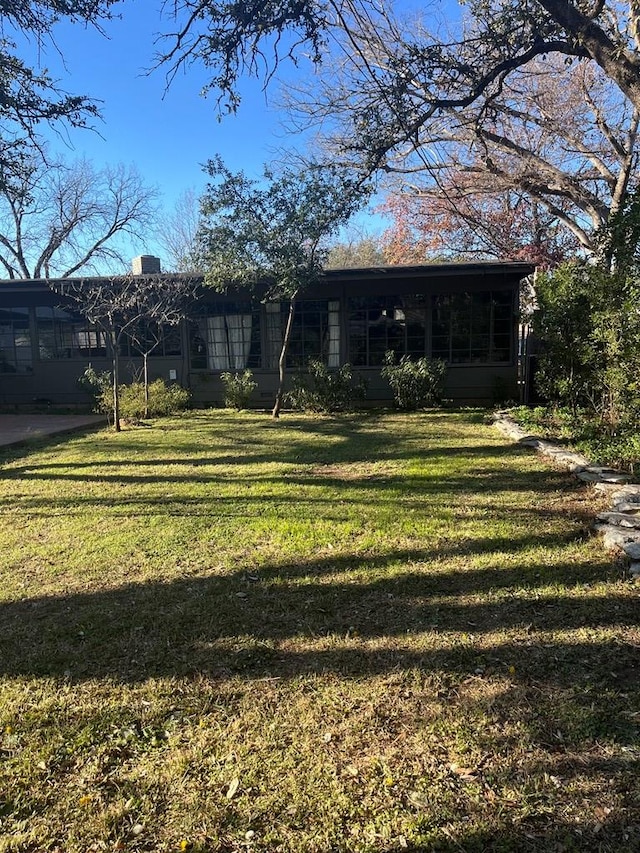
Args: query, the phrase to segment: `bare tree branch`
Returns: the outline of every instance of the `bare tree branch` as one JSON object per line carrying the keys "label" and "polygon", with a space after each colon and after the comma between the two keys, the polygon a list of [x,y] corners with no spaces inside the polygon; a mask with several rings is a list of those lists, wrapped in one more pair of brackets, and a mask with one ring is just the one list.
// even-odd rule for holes
{"label": "bare tree branch", "polygon": [[141,236],[154,225],[157,191],[146,187],[135,170],[121,166],[97,170],[86,161],[78,161],[69,165],[61,161],[52,164],[35,157],[25,161],[21,175],[12,175],[10,180],[1,180],[2,172],[0,168],[0,262],[16,276],[27,278],[69,277],[81,270],[98,270],[107,263],[125,265],[128,260],[115,242],[116,238]]}

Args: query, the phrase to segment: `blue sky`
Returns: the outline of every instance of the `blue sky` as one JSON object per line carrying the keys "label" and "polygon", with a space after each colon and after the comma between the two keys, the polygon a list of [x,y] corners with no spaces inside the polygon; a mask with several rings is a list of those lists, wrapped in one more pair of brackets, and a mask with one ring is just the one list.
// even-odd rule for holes
{"label": "blue sky", "polygon": [[243,105],[238,114],[218,122],[214,99],[205,99],[199,93],[206,78],[201,69],[192,67],[187,74],[177,75],[167,91],[164,71],[144,72],[153,64],[154,42],[162,26],[155,0],[126,0],[114,7],[123,17],[106,24],[106,38],[94,29],[66,23],[59,25],[55,32],[55,47],[46,45],[38,60],[70,92],[87,94],[101,102],[103,121],[96,124],[97,133],[74,130],[67,139],[51,136],[51,144],[71,156],[87,156],[97,163],[134,162],[148,182],[160,185],[168,202],[186,188],[205,185],[201,164],[218,152],[231,168],[259,172],[263,162],[271,160],[273,152],[282,141],[277,110],[269,104],[257,81],[243,83]]}
{"label": "blue sky", "polygon": [[[98,168],[105,165],[134,164],[146,183],[160,189],[162,205],[170,212],[181,193],[193,188],[200,193],[207,183],[201,165],[218,153],[229,167],[259,177],[264,164],[272,161],[282,147],[293,147],[298,140],[285,137],[276,103],[276,89],[267,97],[258,80],[242,81],[242,104],[237,114],[219,120],[214,97],[202,98],[200,91],[207,78],[201,68],[195,67],[177,75],[167,89],[164,70],[147,71],[153,64],[158,33],[169,24],[161,21],[156,0],[124,0],[114,8],[121,17],[104,25],[105,36],[93,28],[63,22],[55,28],[55,42],[36,49],[35,45],[20,48],[21,54],[50,74],[64,90],[74,94],[85,94],[99,102],[102,118],[94,124],[95,130],[46,131],[49,147],[70,159],[87,158]],[[160,252],[151,240],[151,245],[133,246],[132,252]]]}
{"label": "blue sky", "polygon": [[[258,80],[245,80],[241,87],[243,99],[238,112],[219,121],[214,97],[202,98],[200,91],[207,78],[202,68],[194,67],[176,76],[167,90],[164,70],[146,73],[152,65],[159,33],[168,29],[170,22],[160,20],[159,0],[124,0],[113,7],[119,18],[105,25],[105,36],[90,27],[61,23],[55,30],[55,44],[33,52],[37,64],[48,71],[69,92],[86,94],[101,102],[102,121],[96,123],[96,132],[75,130],[63,135],[49,133],[51,147],[71,158],[86,157],[98,167],[122,163],[135,165],[146,183],[160,188],[163,206],[169,211],[180,194],[193,187],[200,193],[207,182],[201,165],[219,153],[228,167],[259,177],[263,164],[273,160],[279,149],[303,146],[303,140],[286,134],[281,123],[282,117],[277,108],[277,86],[265,94]],[[434,17],[441,18],[452,0],[441,0],[432,5]],[[402,7],[425,8],[427,4],[403,0]],[[157,247],[151,245],[135,247],[135,251],[156,253]],[[373,230],[381,230],[380,217],[370,219]]]}

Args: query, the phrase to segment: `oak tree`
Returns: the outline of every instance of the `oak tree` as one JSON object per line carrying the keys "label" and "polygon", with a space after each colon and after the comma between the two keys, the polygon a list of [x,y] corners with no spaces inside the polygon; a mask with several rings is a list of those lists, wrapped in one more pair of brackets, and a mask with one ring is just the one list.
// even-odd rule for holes
{"label": "oak tree", "polygon": [[[468,17],[453,34],[397,39],[397,25],[389,13],[394,4],[365,0],[245,0],[241,3],[228,3],[221,0],[173,0],[166,6],[172,11],[175,24],[158,59],[170,75],[185,65],[198,62],[212,72],[208,87],[219,92],[222,104],[232,110],[239,104],[238,80],[244,73],[263,74],[268,82],[281,60],[309,58],[319,64],[333,42],[346,53],[358,56],[366,73],[379,84],[378,110],[388,112],[394,126],[409,137],[442,109],[463,108],[482,100],[488,103],[512,73],[537,58],[559,55],[570,61],[581,59],[595,62],[633,105],[640,110],[640,29],[636,0],[597,0],[591,5],[573,0],[471,0],[466,6]],[[369,60],[370,38],[384,38],[393,54],[393,62],[382,70]],[[381,139],[372,153],[383,157],[386,141]]]}

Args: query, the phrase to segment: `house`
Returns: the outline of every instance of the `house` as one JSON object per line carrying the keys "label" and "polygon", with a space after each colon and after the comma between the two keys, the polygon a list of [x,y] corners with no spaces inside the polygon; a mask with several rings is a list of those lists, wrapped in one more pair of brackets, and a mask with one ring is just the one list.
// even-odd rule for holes
{"label": "house", "polygon": [[[297,304],[288,359],[289,372],[303,370],[311,357],[323,358],[331,368],[347,362],[368,382],[367,402],[385,404],[391,401],[389,387],[379,374],[385,352],[440,358],[447,362],[445,395],[457,403],[486,404],[498,397],[515,396],[517,389],[518,323],[518,294],[520,281],[534,270],[526,263],[484,262],[353,269],[327,270],[316,288],[305,292]],[[105,335],[78,315],[71,303],[51,290],[46,280],[13,280],[0,282],[0,407],[28,405],[44,400],[56,405],[87,406],[87,398],[77,382],[89,362],[97,371],[110,369],[111,364]],[[251,369],[258,384],[254,397],[256,407],[271,403],[277,383],[277,364],[288,307],[286,303],[262,301],[243,291],[221,295],[203,286],[188,319],[180,327],[166,328],[160,345],[149,358],[151,378],[161,377],[190,388],[196,406],[222,402],[221,371]],[[140,371],[141,360],[131,343],[124,341],[121,362],[124,382]],[[160,273],[158,260],[144,255],[134,261],[134,274],[173,277]]]}

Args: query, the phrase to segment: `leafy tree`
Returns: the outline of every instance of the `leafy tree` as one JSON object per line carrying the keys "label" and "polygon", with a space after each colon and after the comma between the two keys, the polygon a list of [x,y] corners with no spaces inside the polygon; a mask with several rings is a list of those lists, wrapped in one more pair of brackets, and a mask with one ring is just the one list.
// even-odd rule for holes
{"label": "leafy tree", "polygon": [[80,160],[68,165],[62,160],[50,161],[37,150],[24,160],[20,174],[12,175],[0,166],[0,265],[8,278],[29,278],[70,277],[83,270],[92,269],[99,271],[101,266],[127,263],[113,240],[124,235],[130,237],[139,236],[150,227],[154,219],[156,191],[145,186],[136,170],[122,166],[98,170],[86,160]]}
{"label": "leafy tree", "polygon": [[207,172],[215,182],[209,184],[202,200],[203,221],[199,233],[200,248],[206,283],[221,292],[234,287],[249,287],[260,293],[266,288],[266,299],[289,301],[289,311],[279,359],[279,384],[272,415],[279,417],[284,391],[286,355],[292,328],[296,302],[300,293],[319,280],[327,255],[327,241],[362,205],[371,191],[366,184],[336,168],[310,165],[300,170],[285,170],[277,176],[265,168],[262,184],[252,180],[242,173],[233,174],[219,158],[208,162]]}
{"label": "leafy tree", "polygon": [[380,208],[391,220],[391,225],[383,235],[384,252],[390,264],[425,263],[438,258],[455,259],[470,258],[529,261],[544,269],[554,267],[577,252],[579,245],[555,218],[542,206],[515,192],[500,192],[487,185],[485,193],[481,193],[479,181],[467,193],[459,183],[446,190],[414,193],[406,192],[390,195]]}
{"label": "leafy tree", "polygon": [[534,328],[543,345],[537,377],[538,386],[546,398],[555,405],[569,406],[575,417],[582,408],[598,419],[602,428],[610,435],[631,422],[635,430],[640,409],[640,286],[636,270],[623,267],[614,270],[582,262],[564,265],[550,275],[540,277],[537,286],[538,308],[534,315]]}

